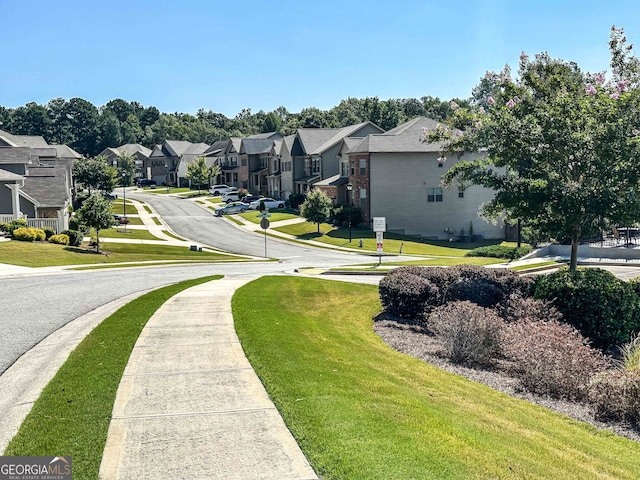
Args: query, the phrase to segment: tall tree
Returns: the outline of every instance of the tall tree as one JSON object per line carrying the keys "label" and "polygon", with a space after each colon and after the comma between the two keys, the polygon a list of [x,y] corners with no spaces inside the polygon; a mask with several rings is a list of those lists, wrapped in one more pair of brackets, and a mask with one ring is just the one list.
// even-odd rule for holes
{"label": "tall tree", "polygon": [[12,132],[19,135],[38,135],[47,136],[49,132],[50,122],[47,109],[43,106],[37,104],[33,102],[29,102],[25,106],[19,107],[13,112],[11,126]]}
{"label": "tall tree", "polygon": [[211,169],[207,166],[205,157],[202,156],[197,158],[187,165],[186,177],[190,180],[192,184],[198,185],[198,189],[199,193],[203,184],[208,184],[211,177]]}
{"label": "tall tree", "polygon": [[73,169],[73,173],[76,181],[89,188],[89,194],[92,188],[108,193],[112,191],[117,183],[118,172],[117,169],[109,165],[104,157],[99,156],[92,159],[87,159],[77,160],[74,164]]}
{"label": "tall tree", "polygon": [[525,54],[521,55],[518,79],[513,81],[508,70],[486,76],[479,90],[492,93],[472,108],[459,108],[452,102],[455,111],[451,122],[453,129],[439,129],[426,135],[429,141],[446,140],[442,155],[472,151],[486,151],[484,158],[455,164],[443,177],[444,184],[478,184],[496,191],[495,198],[482,208],[486,216],[496,218],[504,214],[509,221],[523,219],[534,228],[552,238],[571,240],[571,270],[576,270],[578,245],[582,237],[608,225],[637,221],[640,216],[640,70],[621,29],[613,28],[611,34],[612,75],[608,82],[604,73],[584,74],[575,63],[552,59],[546,54],[538,54],[533,61]]}
{"label": "tall tree", "polygon": [[111,202],[98,192],[93,192],[83,203],[78,212],[79,219],[82,224],[95,229],[96,233],[96,253],[100,253],[100,230],[111,228],[116,224],[115,218],[111,212]]}
{"label": "tall tree", "polygon": [[134,158],[129,153],[124,152],[119,155],[117,162],[117,175],[121,182],[124,186],[128,186],[132,185],[135,179],[135,162]]}
{"label": "tall tree", "polygon": [[300,215],[305,218],[307,222],[313,223],[317,223],[317,233],[320,233],[320,224],[328,220],[332,203],[331,199],[322,191],[318,189],[315,189],[307,193],[306,198],[300,207]]}

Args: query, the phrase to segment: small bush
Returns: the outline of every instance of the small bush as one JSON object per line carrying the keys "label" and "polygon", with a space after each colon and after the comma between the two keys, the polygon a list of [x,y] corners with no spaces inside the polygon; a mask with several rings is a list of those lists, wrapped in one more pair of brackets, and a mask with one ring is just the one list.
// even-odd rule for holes
{"label": "small bush", "polygon": [[0,222],[0,232],[5,232],[5,233],[9,232],[9,224],[10,223]]}
{"label": "small bush", "polygon": [[380,299],[383,307],[387,312],[398,317],[410,320],[420,321],[423,317],[423,313],[428,312],[432,306],[440,304],[440,297],[438,288],[427,279],[402,269],[399,269],[386,276],[380,281],[379,288]]}
{"label": "small bush", "polygon": [[45,237],[45,233],[42,229],[34,228],[30,228],[20,227],[22,228],[17,228],[13,231],[12,235],[14,239],[21,241],[33,242],[34,241],[44,241],[46,236]]}
{"label": "small bush", "polygon": [[593,407],[597,418],[605,420],[623,421],[638,424],[640,420],[640,371],[636,370],[624,371],[610,370],[596,375],[591,379],[588,390],[588,400]]}
{"label": "small bush", "polygon": [[434,309],[429,315],[427,325],[429,329],[443,344],[447,356],[452,362],[473,366],[487,364],[500,352],[501,329],[504,323],[493,310],[487,309],[467,301],[461,302],[452,302]]}
{"label": "small bush", "polygon": [[512,295],[504,304],[498,307],[497,311],[499,315],[505,322],[510,323],[521,321],[552,321],[563,322],[562,314],[548,301],[538,299],[522,297],[518,295]]}
{"label": "small bush", "polygon": [[340,225],[349,225],[349,218],[351,218],[351,225],[355,226],[361,224],[364,220],[363,212],[360,208],[352,206],[339,206],[334,208],[331,215],[335,224]]}
{"label": "small bush", "polygon": [[298,209],[301,204],[304,203],[305,199],[305,195],[296,193],[292,194],[290,194],[289,199],[289,203],[291,208],[294,209]]}
{"label": "small bush", "polygon": [[[424,314],[428,314],[432,309],[451,301],[472,301],[486,307],[505,301],[511,295],[527,296],[531,294],[533,282],[532,278],[522,277],[507,269],[488,269],[483,267],[468,265],[460,265],[451,268],[429,267],[404,267],[393,270],[380,282],[380,296],[382,305],[388,312],[403,318],[420,320]],[[428,285],[424,284],[424,280],[429,281]]]}
{"label": "small bush", "polygon": [[69,243],[67,243],[71,246],[80,246],[82,242],[83,236],[81,232],[74,230],[66,230],[60,233],[66,235],[67,235],[69,239]]}
{"label": "small bush", "polygon": [[541,394],[548,394],[555,397],[581,401],[586,395],[587,388],[592,375],[606,368],[607,362],[601,352],[588,346],[586,339],[572,326],[555,321],[536,321],[524,320],[506,325],[503,331],[502,346],[505,356],[514,362],[514,372],[527,390]]}
{"label": "small bush", "polygon": [[498,245],[491,245],[489,246],[479,247],[466,253],[465,256],[470,257],[483,257],[502,258],[512,260],[519,258],[531,252],[531,246],[513,247]]}
{"label": "small bush", "polygon": [[595,268],[578,268],[576,272],[570,272],[567,267],[553,273],[539,277],[535,291],[535,297],[552,301],[554,306],[563,314],[565,321],[577,328],[583,335],[591,339],[593,345],[606,351],[629,340],[632,334],[640,330],[640,307],[638,297],[630,284],[619,279],[607,271]]}
{"label": "small bush", "polygon": [[82,225],[81,224],[77,216],[71,216],[69,220],[69,230],[73,230],[82,231],[86,229],[86,227]]}
{"label": "small bush", "polygon": [[640,370],[640,335],[636,334],[631,339],[629,342],[620,347],[620,359],[616,361],[618,367],[622,370]]}
{"label": "small bush", "polygon": [[10,234],[13,234],[13,231],[19,228],[28,228],[28,224],[26,220],[26,219],[21,218],[21,219],[14,220],[9,223],[7,232]]}
{"label": "small bush", "polygon": [[60,234],[56,235],[52,235],[48,240],[49,242],[54,244],[69,245],[69,240],[70,242],[69,236],[65,234]]}
{"label": "small bush", "polygon": [[49,227],[44,227],[43,230],[45,234],[45,240],[49,240],[50,237],[56,234],[55,230],[53,228]]}

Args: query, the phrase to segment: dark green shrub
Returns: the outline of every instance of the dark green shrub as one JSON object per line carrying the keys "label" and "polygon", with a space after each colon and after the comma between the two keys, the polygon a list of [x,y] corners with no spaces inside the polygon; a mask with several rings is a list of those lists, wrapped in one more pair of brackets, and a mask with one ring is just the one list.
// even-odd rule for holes
{"label": "dark green shrub", "polygon": [[500,353],[501,330],[503,326],[503,322],[493,310],[484,308],[467,301],[451,302],[434,309],[429,315],[427,322],[427,327],[444,346],[446,356],[453,362],[471,366],[487,364]]}
{"label": "dark green shrub", "polygon": [[485,308],[492,307],[502,301],[504,297],[503,291],[496,282],[489,279],[469,279],[461,278],[460,281],[453,283],[447,291],[447,297],[453,301],[468,301]]}
{"label": "dark green shrub", "polygon": [[75,230],[79,231],[84,230],[84,228],[81,224],[79,220],[76,216],[72,216],[69,220],[69,230]]}
{"label": "dark green shrub", "polygon": [[429,311],[430,307],[440,304],[440,297],[438,288],[432,283],[429,280],[404,269],[398,269],[387,275],[380,281],[379,288],[380,299],[383,307],[389,314],[402,318],[410,320],[418,321],[422,320],[424,311]]}
{"label": "dark green shrub", "polygon": [[52,235],[48,240],[49,242],[54,244],[69,245],[69,240],[70,242],[69,236],[65,234],[61,234],[57,235]]}
{"label": "dark green shrub", "polygon": [[513,247],[498,245],[492,245],[490,246],[479,247],[466,253],[465,256],[470,257],[483,257],[502,258],[512,260],[519,258],[531,252],[531,247],[527,246],[517,247]]}
{"label": "dark green shrub", "polygon": [[505,356],[513,362],[515,375],[527,390],[541,394],[548,394],[555,397],[579,400],[585,398],[589,381],[593,375],[607,367],[607,362],[602,352],[590,347],[584,337],[573,326],[555,321],[538,321],[523,320],[504,325],[502,343],[502,349]]}
{"label": "dark green shrub", "polygon": [[80,246],[82,242],[83,236],[82,232],[80,232],[76,230],[66,230],[60,233],[66,235],[69,237],[69,245],[72,246]]}
{"label": "dark green shrub", "polygon": [[50,237],[56,234],[55,230],[53,228],[49,227],[44,227],[43,230],[45,234],[45,240],[49,240]]}
{"label": "dark green shrub", "polygon": [[9,223],[0,222],[0,232],[9,232]]}
{"label": "dark green shrub", "polygon": [[632,279],[627,282],[632,288],[636,294],[640,299],[640,277],[637,277]]}
{"label": "dark green shrub", "polygon": [[28,228],[28,224],[26,220],[27,219],[16,219],[18,220],[14,220],[9,223],[7,232],[10,234],[13,234],[13,231],[19,228]]}
{"label": "dark green shrub", "polygon": [[289,204],[292,209],[298,209],[301,204],[304,203],[305,199],[305,195],[296,193],[294,193],[289,195]]}
{"label": "dark green shrub", "polygon": [[522,277],[507,269],[488,269],[483,267],[468,265],[460,265],[451,268],[429,267],[419,267],[415,266],[398,268],[388,274],[380,283],[380,296],[383,307],[390,313],[402,318],[420,320],[434,308],[451,301],[472,301],[486,307],[495,305],[504,301],[512,295],[527,297],[531,294],[533,279]]}
{"label": "dark green shrub", "polygon": [[534,297],[549,300],[563,314],[565,321],[575,327],[597,347],[605,351],[628,341],[632,334],[640,329],[640,316],[639,299],[631,285],[617,278],[609,272],[595,268],[578,268],[576,272],[570,272],[567,267],[538,279]]}
{"label": "dark green shrub", "polygon": [[636,424],[640,423],[640,370],[610,370],[596,375],[591,379],[588,390],[588,399],[593,408],[598,419],[629,422]]}
{"label": "dark green shrub", "polygon": [[335,224],[340,225],[344,225],[348,226],[349,220],[349,213],[351,213],[351,225],[354,226],[358,225],[363,222],[364,219],[362,211],[360,208],[352,206],[339,206],[333,209],[332,216],[333,220]]}

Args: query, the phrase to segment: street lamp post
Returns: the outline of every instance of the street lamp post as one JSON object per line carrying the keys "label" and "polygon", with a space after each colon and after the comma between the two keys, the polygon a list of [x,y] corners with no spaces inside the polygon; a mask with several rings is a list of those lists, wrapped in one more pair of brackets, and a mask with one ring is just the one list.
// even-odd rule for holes
{"label": "street lamp post", "polygon": [[122,175],[123,193],[123,217],[124,227],[125,233],[127,229],[127,225],[126,218],[127,218],[126,211],[126,172],[123,171]]}
{"label": "street lamp post", "polygon": [[164,166],[166,171],[165,175],[166,179],[167,193],[171,192],[170,191],[170,185],[168,171],[168,164],[165,162]]}
{"label": "street lamp post", "polygon": [[352,200],[352,196],[353,184],[349,182],[346,186],[348,193],[348,212],[349,234],[349,244],[352,240],[352,231],[351,218]]}

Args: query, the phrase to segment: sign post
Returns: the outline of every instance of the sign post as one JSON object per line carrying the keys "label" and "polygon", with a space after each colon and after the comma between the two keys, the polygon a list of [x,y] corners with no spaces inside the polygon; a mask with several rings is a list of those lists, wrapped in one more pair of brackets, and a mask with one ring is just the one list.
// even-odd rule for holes
{"label": "sign post", "polygon": [[378,266],[380,266],[381,262],[381,257],[383,250],[383,236],[386,229],[386,217],[373,217],[373,229],[376,233],[376,237],[377,251],[379,257],[379,261]]}
{"label": "sign post", "polygon": [[267,237],[266,232],[270,225],[270,221],[267,219],[272,215],[266,211],[258,215],[258,217],[261,218],[260,225],[261,229],[262,227],[264,231],[264,237],[265,245],[264,249],[265,253],[264,252],[264,257],[267,258]]}

